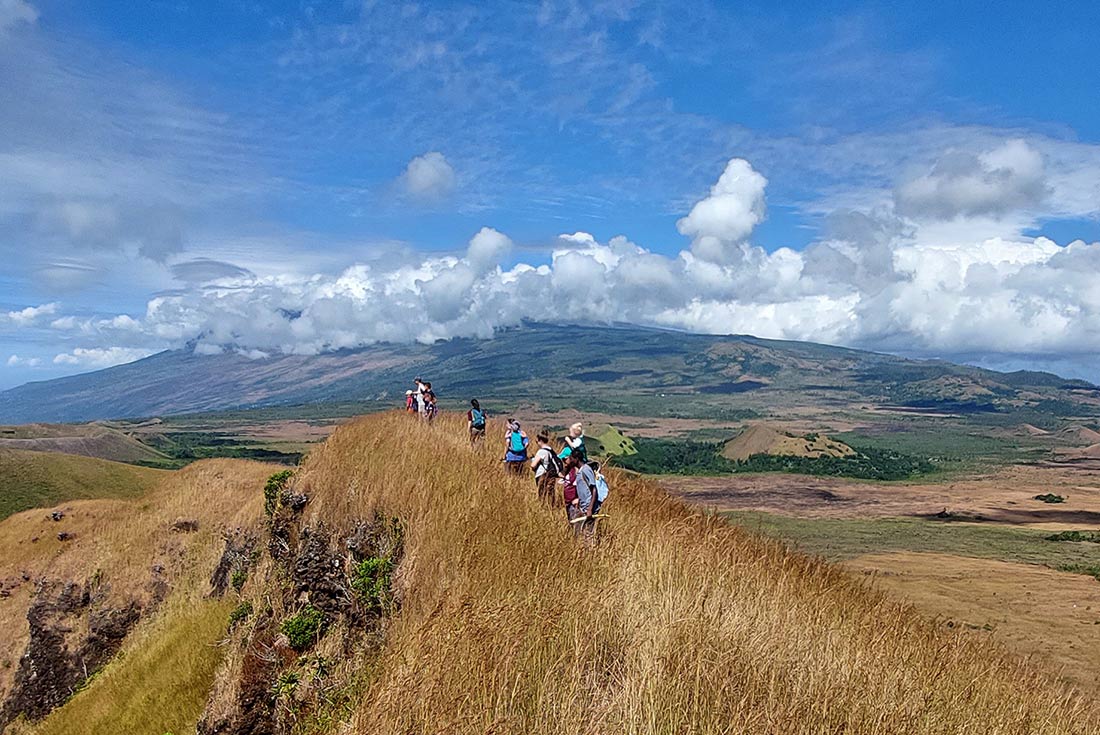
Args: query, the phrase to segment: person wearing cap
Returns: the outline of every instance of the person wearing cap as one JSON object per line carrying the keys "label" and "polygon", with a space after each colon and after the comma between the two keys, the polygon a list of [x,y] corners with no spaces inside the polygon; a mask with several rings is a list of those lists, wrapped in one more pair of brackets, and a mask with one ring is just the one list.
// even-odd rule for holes
{"label": "person wearing cap", "polygon": [[414,391],[410,389],[405,392],[406,399],[405,404],[406,412],[410,413],[414,413],[416,410],[416,400],[414,395]]}

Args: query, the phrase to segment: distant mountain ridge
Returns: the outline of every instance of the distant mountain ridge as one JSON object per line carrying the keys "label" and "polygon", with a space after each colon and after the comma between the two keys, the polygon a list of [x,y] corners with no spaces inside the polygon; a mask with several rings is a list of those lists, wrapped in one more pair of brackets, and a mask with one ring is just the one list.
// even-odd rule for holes
{"label": "distant mountain ridge", "polygon": [[418,373],[434,381],[442,398],[463,399],[477,395],[537,402],[549,407],[578,404],[655,415],[705,415],[712,411],[750,412],[779,395],[797,392],[824,402],[859,402],[971,412],[996,411],[1007,407],[1055,402],[1068,409],[1085,398],[1100,396],[1094,384],[1036,372],[1003,373],[937,361],[923,361],[812,343],[768,340],[747,336],[711,336],[643,328],[531,324],[498,332],[492,340],[457,339],[429,344],[383,344],[316,355],[279,355],[255,360],[235,352],[200,356],[187,349],[162,352],[134,362],[84,374],[24,385],[0,393],[0,423],[85,421],[311,403],[397,401]]}

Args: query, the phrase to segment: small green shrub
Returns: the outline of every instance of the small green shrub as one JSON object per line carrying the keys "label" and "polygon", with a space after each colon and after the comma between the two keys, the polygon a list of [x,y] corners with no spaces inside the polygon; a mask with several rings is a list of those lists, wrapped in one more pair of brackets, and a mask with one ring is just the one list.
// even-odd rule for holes
{"label": "small green shrub", "polygon": [[1045,538],[1050,541],[1081,542],[1100,543],[1100,531],[1082,531],[1072,530],[1056,533]]}
{"label": "small green shrub", "polygon": [[299,651],[303,650],[313,645],[320,636],[323,624],[323,613],[312,605],[308,605],[297,613],[284,621],[281,627],[282,632],[288,637],[291,647]]}
{"label": "small green shrub", "polygon": [[272,515],[276,509],[278,504],[278,495],[286,487],[294,473],[294,469],[286,469],[271,475],[265,483],[264,492],[265,503],[264,504],[264,510],[267,515]]}
{"label": "small green shrub", "polygon": [[229,618],[229,627],[232,628],[252,615],[253,611],[253,607],[251,602],[246,600],[242,602],[231,611]]}
{"label": "small green shrub", "polygon": [[1033,499],[1041,502],[1053,504],[1061,503],[1065,502],[1065,497],[1050,493],[1046,493],[1044,494],[1036,495]]}
{"label": "small green shrub", "polygon": [[288,671],[280,675],[272,685],[272,693],[276,698],[293,695],[300,681],[300,675],[294,671]]}
{"label": "small green shrub", "polygon": [[380,612],[386,608],[390,601],[390,587],[392,578],[393,562],[389,557],[371,557],[356,565],[352,574],[351,586],[356,595],[369,609]]}
{"label": "small green shrub", "polygon": [[246,582],[248,574],[246,570],[242,569],[233,570],[230,580],[232,587],[238,592],[240,592]]}

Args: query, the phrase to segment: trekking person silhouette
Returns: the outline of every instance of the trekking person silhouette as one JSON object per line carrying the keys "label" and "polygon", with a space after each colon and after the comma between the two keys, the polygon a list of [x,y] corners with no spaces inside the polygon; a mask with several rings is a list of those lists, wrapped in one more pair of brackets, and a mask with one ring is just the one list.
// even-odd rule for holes
{"label": "trekking person silhouette", "polygon": [[481,407],[478,399],[471,399],[470,403],[471,407],[467,413],[467,420],[470,439],[472,445],[485,438],[487,415]]}
{"label": "trekking person silhouette", "polygon": [[555,486],[557,481],[564,473],[564,463],[557,456],[552,446],[547,432],[543,430],[536,438],[539,444],[539,448],[530,463],[535,473],[534,475],[538,499],[552,504]]}
{"label": "trekking person silhouette", "polygon": [[587,461],[587,453],[584,441],[583,424],[578,422],[570,426],[569,431],[564,440],[566,445],[558,456],[563,459],[569,456],[577,455],[578,459],[582,464]]}
{"label": "trekking person silhouette", "polygon": [[579,463],[576,476],[576,490],[578,502],[577,514],[571,519],[576,535],[583,537],[586,542],[591,542],[595,541],[596,520],[594,516],[598,513],[601,503],[598,496],[598,489],[597,474],[599,467],[599,463],[594,461],[585,463]]}
{"label": "trekking person silhouette", "polygon": [[425,389],[424,393],[425,407],[424,417],[429,424],[433,422],[438,412],[437,400],[436,395],[432,389],[432,385],[429,381],[424,383]]}
{"label": "trekking person silhouette", "polygon": [[518,422],[510,418],[507,423],[505,464],[508,472],[515,474],[522,474],[527,466],[527,454],[529,439]]}

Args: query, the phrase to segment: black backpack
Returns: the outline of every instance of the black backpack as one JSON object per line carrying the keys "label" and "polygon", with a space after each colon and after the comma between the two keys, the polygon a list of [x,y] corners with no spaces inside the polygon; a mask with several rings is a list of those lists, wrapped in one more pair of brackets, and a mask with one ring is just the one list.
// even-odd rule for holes
{"label": "black backpack", "polygon": [[552,449],[548,449],[548,461],[544,462],[548,474],[553,477],[559,477],[564,476],[565,472],[564,462]]}

